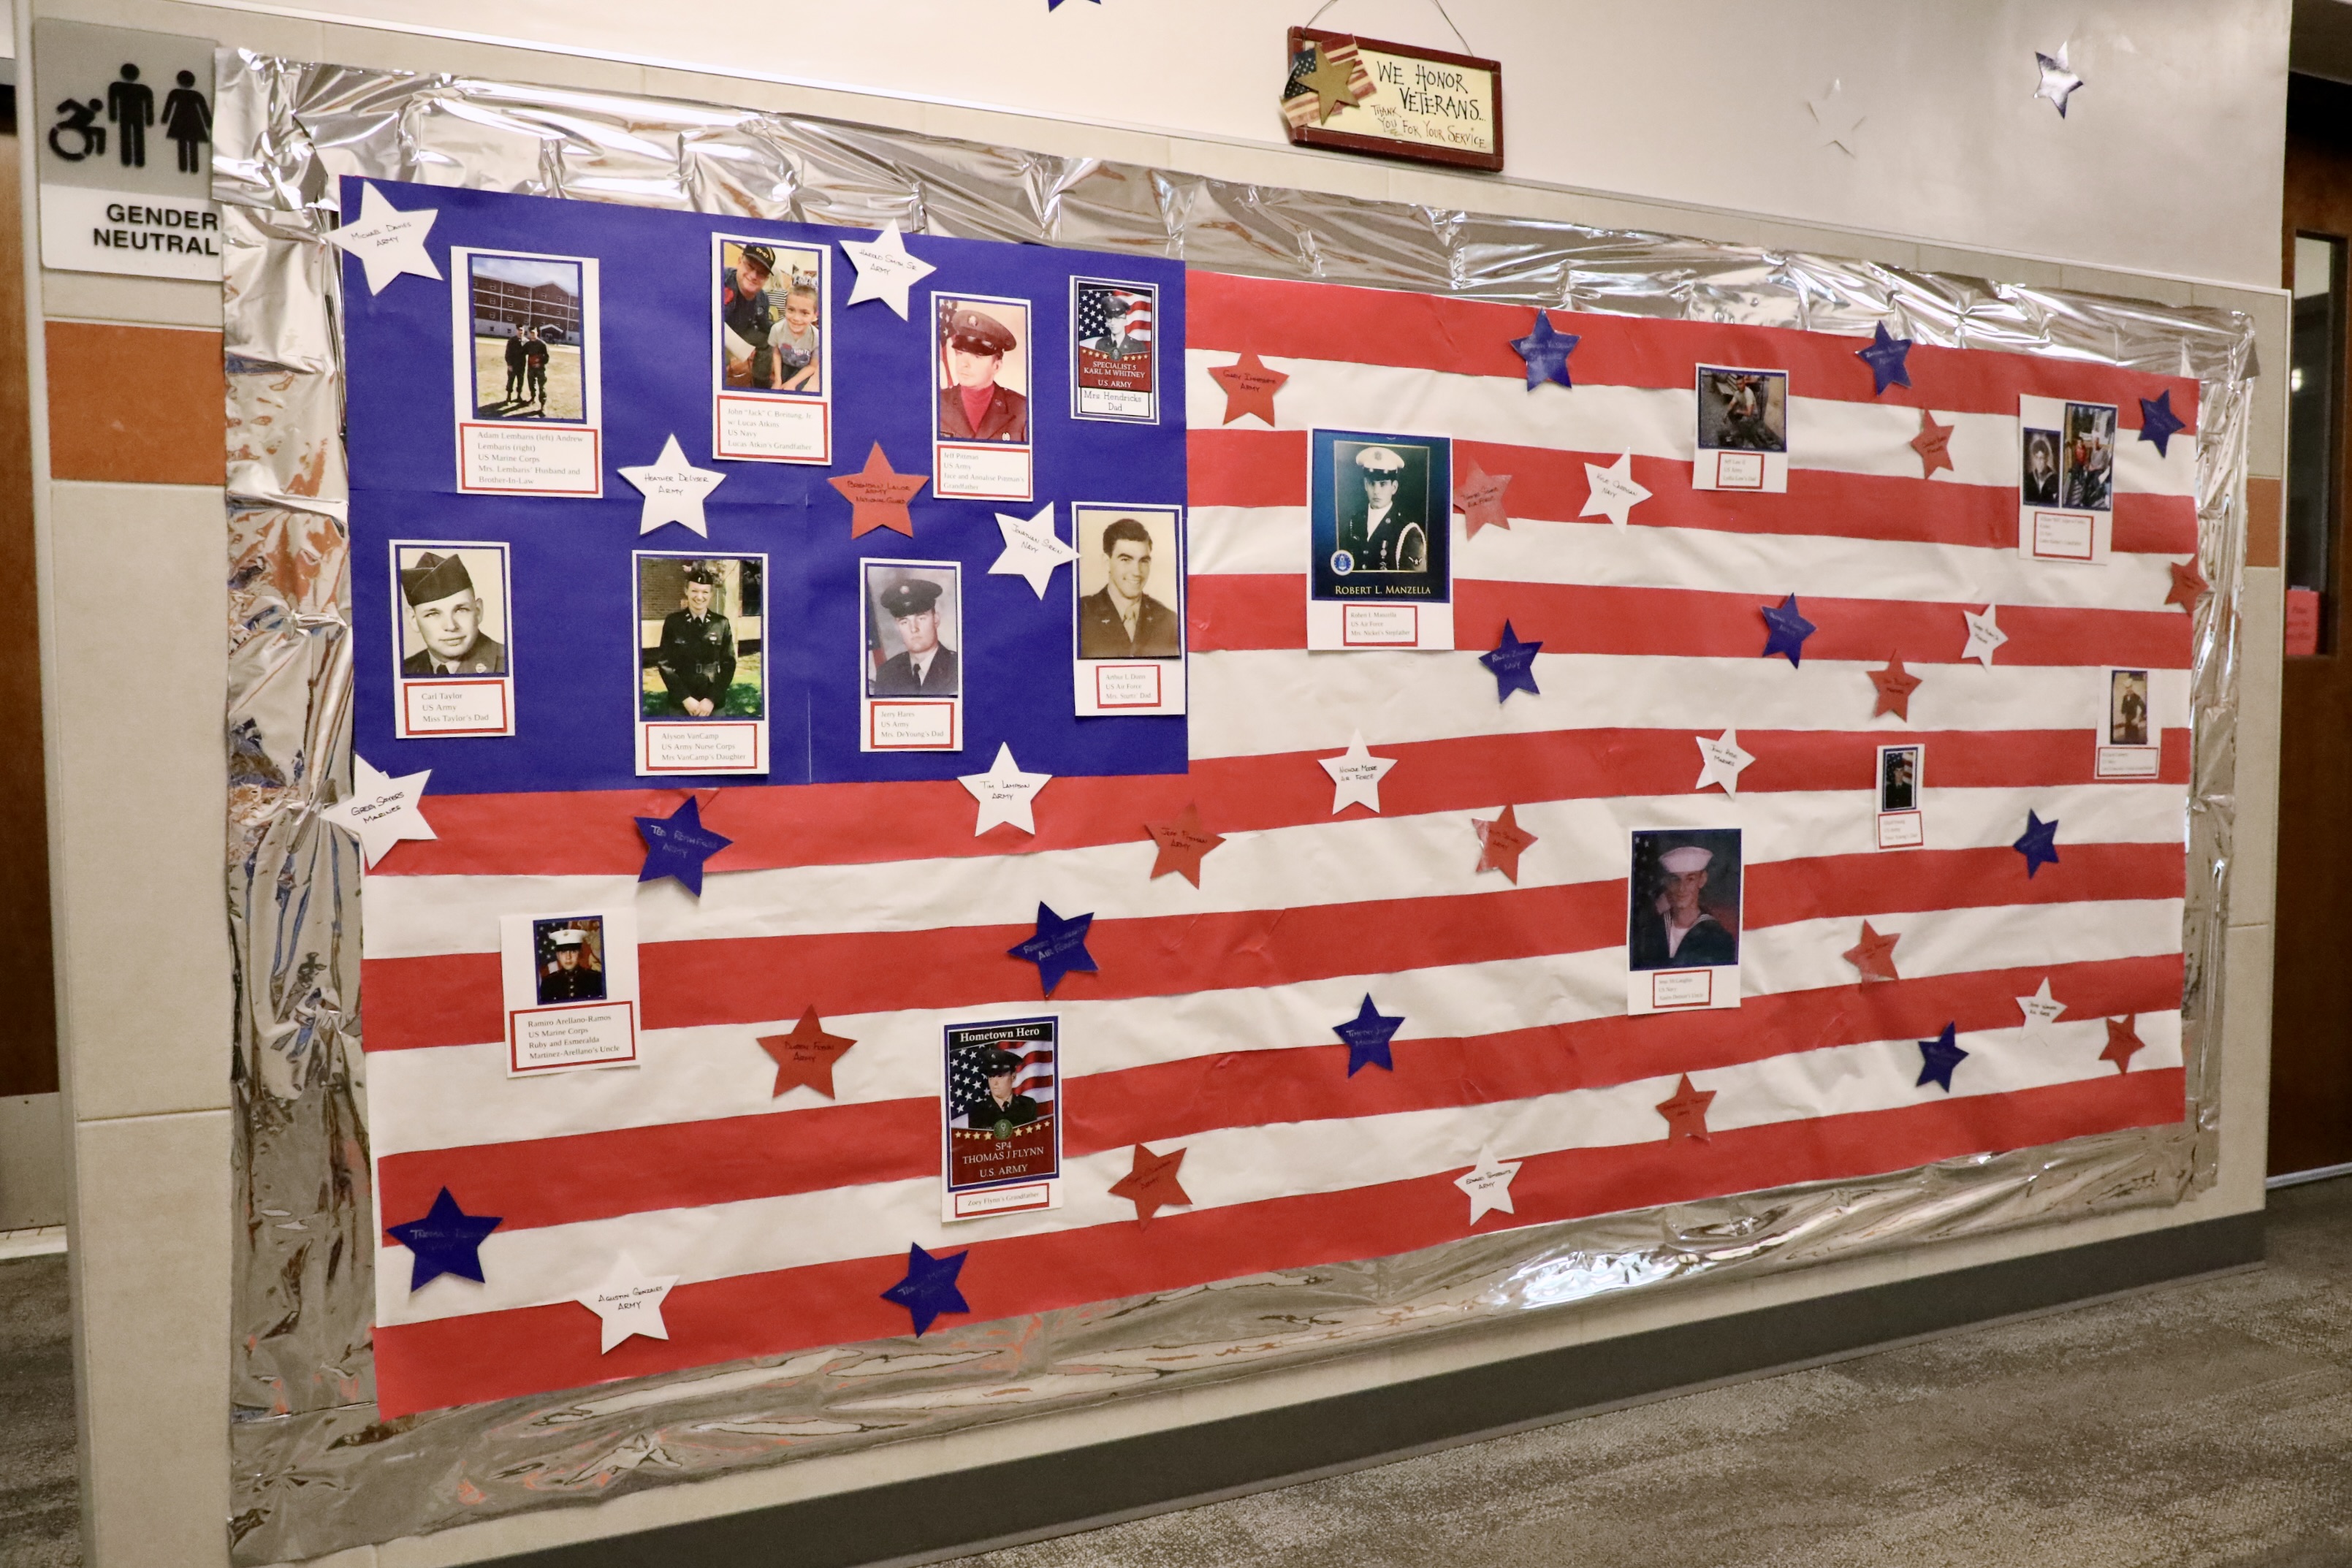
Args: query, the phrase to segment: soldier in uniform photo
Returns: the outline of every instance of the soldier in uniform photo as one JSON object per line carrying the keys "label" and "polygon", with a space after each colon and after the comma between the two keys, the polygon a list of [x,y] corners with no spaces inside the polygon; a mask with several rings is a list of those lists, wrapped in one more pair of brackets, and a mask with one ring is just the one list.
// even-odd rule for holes
{"label": "soldier in uniform photo", "polygon": [[680,608],[666,616],[655,667],[675,710],[691,717],[709,717],[726,701],[738,664],[736,642],[729,617],[712,609],[717,580],[707,568],[698,566],[688,569]]}
{"label": "soldier in uniform photo", "polygon": [[1406,461],[1394,450],[1383,446],[1368,446],[1356,452],[1353,461],[1361,480],[1360,496],[1345,498],[1339,510],[1337,532],[1338,549],[1349,558],[1348,572],[1426,572],[1429,568],[1429,539],[1420,497],[1405,498],[1399,493]]}
{"label": "soldier in uniform photo", "polygon": [[2111,745],[2144,746],[2148,743],[2148,729],[2147,721],[2146,676],[2142,671],[2117,672],[2114,679],[2116,693],[2115,720],[2111,727]]}
{"label": "soldier in uniform photo", "polygon": [[1147,355],[1151,350],[1150,301],[1147,297],[1113,291],[1105,297],[1104,333],[1082,341],[1081,346],[1094,352],[1115,356]]}
{"label": "soldier in uniform photo", "polygon": [[508,340],[504,352],[507,376],[504,397],[505,404],[515,405],[524,401],[527,383],[527,348],[528,330],[515,331]]}
{"label": "soldier in uniform photo", "polygon": [[1152,569],[1152,541],[1148,528],[1135,518],[1119,518],[1105,529],[1101,542],[1108,572],[1105,587],[1080,599],[1078,617],[1080,658],[1174,658],[1181,653],[1181,628],[1176,611],[1144,591]]}
{"label": "soldier in uniform photo", "polygon": [[550,342],[553,330],[530,329],[526,334],[524,352],[528,399],[544,414],[547,399],[547,372],[551,355]]}
{"label": "soldier in uniform photo", "polygon": [[1908,811],[1916,808],[1916,752],[1907,749],[1890,749],[1884,753],[1885,770],[1882,784],[1880,809],[1886,812]]}
{"label": "soldier in uniform photo", "polygon": [[1630,967],[1634,970],[1731,965],[1738,962],[1737,936],[1701,903],[1714,854],[1702,847],[1688,845],[1666,851],[1658,859],[1660,873],[1647,900],[1636,909],[1629,952]]}
{"label": "soldier in uniform photo", "polygon": [[2055,431],[2030,430],[2026,432],[2026,454],[2022,500],[2026,505],[2054,506],[2059,504],[2058,435]]}
{"label": "soldier in uniform photo", "polygon": [[586,1001],[600,1001],[605,998],[605,979],[601,970],[585,963],[585,933],[578,927],[566,927],[554,931],[549,939],[553,956],[552,967],[542,967],[538,981],[538,1000],[541,1005]]}
{"label": "soldier in uniform photo", "polygon": [[466,563],[455,553],[442,555],[427,551],[398,574],[407,617],[424,648],[402,660],[403,677],[504,675],[504,646],[481,632],[482,604]]}
{"label": "soldier in uniform photo", "polygon": [[981,1053],[976,1068],[986,1082],[986,1095],[971,1104],[966,1116],[967,1125],[973,1130],[985,1131],[1008,1126],[1023,1126],[1037,1121],[1042,1111],[1031,1097],[1017,1093],[1014,1087],[1021,1065],[1019,1058],[992,1046]]}
{"label": "soldier in uniform photo", "polygon": [[1029,438],[1025,396],[997,384],[1004,355],[1019,346],[1013,331],[994,318],[970,308],[956,309],[942,326],[942,347],[950,384],[940,392],[938,431],[941,440],[1027,442]]}
{"label": "soldier in uniform photo", "polygon": [[878,596],[882,609],[891,617],[905,649],[882,663],[872,678],[872,696],[954,696],[960,692],[960,666],[956,651],[941,644],[938,602],[943,591],[940,584],[925,578],[903,578],[889,584]]}

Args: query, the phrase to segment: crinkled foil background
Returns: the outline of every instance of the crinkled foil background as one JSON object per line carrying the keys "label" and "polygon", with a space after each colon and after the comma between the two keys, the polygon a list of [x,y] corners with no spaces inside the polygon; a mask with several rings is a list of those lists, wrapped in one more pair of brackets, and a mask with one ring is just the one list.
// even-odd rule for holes
{"label": "crinkled foil background", "polygon": [[[230,687],[227,895],[236,952],[236,1155],[241,1200],[235,1277],[232,1541],[238,1563],[275,1563],[511,1513],[1235,1376],[1693,1279],[1740,1276],[2132,1205],[2173,1204],[2214,1180],[2222,947],[2231,868],[2244,486],[2254,353],[2248,319],[1656,236],[1300,193],[810,119],[460,78],[341,68],[225,51],[220,56],[215,193],[226,207]],[[2036,353],[2198,376],[2200,557],[2215,591],[2197,607],[2184,1016],[2189,1113],[2184,1122],[1903,1173],[1475,1237],[1414,1253],[936,1331],[921,1342],[879,1342],[380,1423],[372,1399],[370,1172],[359,983],[362,870],[352,840],[318,819],[350,781],[352,677],[337,255],[324,242],[341,174],[616,203],[1172,257],[1208,268],[1654,317],[1759,323],[1864,335],[1878,320],[1924,343]]]}

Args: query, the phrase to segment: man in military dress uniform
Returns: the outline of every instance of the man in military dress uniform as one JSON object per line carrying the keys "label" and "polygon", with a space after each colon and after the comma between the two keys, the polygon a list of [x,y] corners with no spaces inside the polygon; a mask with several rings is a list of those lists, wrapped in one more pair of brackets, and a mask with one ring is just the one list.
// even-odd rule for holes
{"label": "man in military dress uniform", "polygon": [[967,1125],[973,1130],[986,1131],[1013,1126],[1024,1126],[1036,1121],[1042,1113],[1036,1102],[1026,1095],[1016,1093],[1014,1087],[1020,1066],[1019,1058],[993,1046],[982,1054],[977,1067],[986,1082],[987,1095],[972,1104],[967,1113]]}
{"label": "man in military dress uniform", "polygon": [[873,676],[873,696],[954,696],[960,692],[960,666],[956,651],[940,644],[937,603],[943,591],[938,583],[919,578],[903,578],[887,585],[879,595],[880,605],[891,617],[906,648],[882,664]]}
{"label": "man in military dress uniform", "polygon": [[729,617],[712,610],[716,578],[704,567],[689,569],[682,596],[682,607],[666,616],[655,666],[668,697],[681,713],[693,717],[710,717],[726,700],[737,666],[736,645]]}
{"label": "man in military dress uniform", "polygon": [[503,645],[480,632],[481,603],[464,562],[455,553],[444,556],[428,551],[398,574],[410,622],[424,647],[402,661],[403,677],[504,675]]}
{"label": "man in military dress uniform", "polygon": [[1341,572],[1426,572],[1429,565],[1429,541],[1424,519],[1421,516],[1419,498],[1407,503],[1400,496],[1402,477],[1406,465],[1402,456],[1387,447],[1372,446],[1359,449],[1353,460],[1362,481],[1362,499],[1343,504],[1338,522],[1338,547],[1349,560]]}
{"label": "man in military dress uniform", "polygon": [[1027,442],[1029,438],[1025,397],[996,384],[1004,355],[1018,346],[1013,331],[996,319],[967,307],[955,310],[942,326],[943,349],[952,384],[940,390],[938,431],[941,440]]}
{"label": "man in military dress uniform", "polygon": [[1172,658],[1181,653],[1181,629],[1175,611],[1143,591],[1152,566],[1152,542],[1147,527],[1136,519],[1121,518],[1108,526],[1101,540],[1109,578],[1104,588],[1081,599],[1079,605],[1079,658]]}
{"label": "man in military dress uniform", "polygon": [[1632,932],[1630,967],[1634,971],[1729,965],[1738,963],[1737,938],[1700,901],[1708,876],[1713,852],[1697,846],[1685,846],[1669,850],[1658,858],[1664,879],[1656,888],[1649,904],[1637,911]]}
{"label": "man in military dress uniform", "polygon": [[603,971],[583,964],[584,933],[577,927],[568,927],[553,932],[551,939],[556,967],[541,972],[538,987],[540,1003],[543,1005],[583,1001],[601,1001],[606,996]]}

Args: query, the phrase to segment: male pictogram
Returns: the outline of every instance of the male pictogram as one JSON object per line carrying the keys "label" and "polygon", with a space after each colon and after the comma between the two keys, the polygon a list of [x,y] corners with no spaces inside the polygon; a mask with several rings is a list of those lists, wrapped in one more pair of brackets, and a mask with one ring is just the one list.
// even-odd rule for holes
{"label": "male pictogram", "polygon": [[154,91],[139,80],[140,71],[136,64],[125,63],[121,68],[120,79],[109,85],[107,102],[108,120],[121,128],[118,142],[120,162],[126,167],[145,167],[144,129],[154,122]]}

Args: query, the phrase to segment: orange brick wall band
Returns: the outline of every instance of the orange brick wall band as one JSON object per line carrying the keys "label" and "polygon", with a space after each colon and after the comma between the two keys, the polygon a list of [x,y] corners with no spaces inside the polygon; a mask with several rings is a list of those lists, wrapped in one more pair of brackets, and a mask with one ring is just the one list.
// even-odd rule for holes
{"label": "orange brick wall band", "polygon": [[222,335],[215,331],[51,321],[46,324],[51,474],[57,479],[219,486],[225,476],[226,406]]}
{"label": "orange brick wall band", "polygon": [[2275,479],[2250,477],[2247,481],[2247,565],[2254,567],[2273,567],[2282,564],[2282,482]]}

